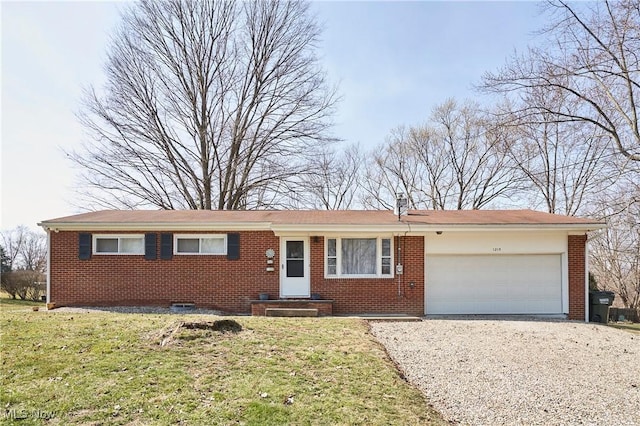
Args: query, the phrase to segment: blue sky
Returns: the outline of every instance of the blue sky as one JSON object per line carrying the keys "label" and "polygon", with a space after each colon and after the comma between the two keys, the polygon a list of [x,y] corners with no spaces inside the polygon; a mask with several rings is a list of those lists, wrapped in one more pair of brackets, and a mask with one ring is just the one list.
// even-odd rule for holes
{"label": "blue sky", "polygon": [[[480,98],[472,89],[484,71],[497,69],[516,48],[519,52],[535,41],[534,33],[543,23],[535,2],[316,2],[312,7],[324,29],[319,51],[330,81],[338,84],[342,99],[335,117],[335,135],[348,143],[358,142],[365,148],[371,148],[383,142],[390,130],[396,126],[418,124],[425,120],[431,108],[449,98]],[[61,150],[77,147],[84,136],[75,116],[83,88],[91,84],[99,86],[103,79],[102,67],[109,43],[109,35],[118,23],[122,2],[0,2],[2,51],[1,74],[1,204],[0,229],[10,229],[22,223],[34,229],[38,221],[78,213],[73,189],[75,172]]]}

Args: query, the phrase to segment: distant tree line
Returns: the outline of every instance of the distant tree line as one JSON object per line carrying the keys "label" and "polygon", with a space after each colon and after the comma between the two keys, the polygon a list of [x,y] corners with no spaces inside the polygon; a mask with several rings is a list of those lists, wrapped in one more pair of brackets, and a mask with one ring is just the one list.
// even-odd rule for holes
{"label": "distant tree line", "polygon": [[18,299],[39,301],[46,290],[47,248],[46,234],[30,230],[24,226],[19,226],[11,230],[0,232],[1,240],[0,246],[1,262],[0,288],[14,299]]}

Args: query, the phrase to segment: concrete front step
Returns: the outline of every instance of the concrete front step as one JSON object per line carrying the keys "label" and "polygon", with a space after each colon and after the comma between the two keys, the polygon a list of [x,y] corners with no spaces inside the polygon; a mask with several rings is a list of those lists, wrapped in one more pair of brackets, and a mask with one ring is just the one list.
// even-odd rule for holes
{"label": "concrete front step", "polygon": [[265,308],[265,316],[278,317],[318,317],[318,309],[312,308]]}
{"label": "concrete front step", "polygon": [[[267,309],[288,310],[294,310],[291,312],[299,312],[292,316],[332,316],[333,312],[333,300],[296,299],[272,299],[270,300],[251,300],[251,313],[255,316],[264,316],[268,315],[266,311]],[[317,311],[315,315],[308,313],[301,315],[297,314],[300,312],[304,312],[305,309],[308,309]],[[268,314],[271,316],[276,316],[272,314]]]}

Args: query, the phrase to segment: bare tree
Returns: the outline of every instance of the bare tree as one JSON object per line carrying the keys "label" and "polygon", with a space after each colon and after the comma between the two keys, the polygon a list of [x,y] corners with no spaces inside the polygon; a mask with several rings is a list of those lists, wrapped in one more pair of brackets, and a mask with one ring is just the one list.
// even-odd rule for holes
{"label": "bare tree", "polygon": [[21,225],[13,229],[0,232],[0,237],[2,240],[2,245],[8,266],[9,270],[20,268],[19,261],[20,263],[20,256],[26,241],[30,232],[26,226]]}
{"label": "bare tree", "polygon": [[45,234],[32,232],[24,243],[21,254],[21,267],[26,270],[32,271],[45,272],[47,263],[47,243]]}
{"label": "bare tree", "polygon": [[335,100],[334,90],[329,88],[314,51],[319,32],[306,3],[295,1],[274,1],[224,2],[175,0],[159,1],[143,0],[128,8],[123,15],[123,23],[112,44],[106,65],[107,83],[102,93],[93,88],[87,92],[80,119],[92,138],[81,151],[68,154],[81,169],[86,198],[100,206],[132,208],[142,206],[154,206],[166,209],[247,209],[261,206],[279,197],[271,193],[308,170],[308,158],[331,139],[327,135]]}
{"label": "bare tree", "polygon": [[366,209],[383,209],[390,210],[394,208],[397,193],[403,193],[408,199],[409,207],[415,209],[424,207],[424,197],[423,192],[425,188],[424,169],[417,156],[412,135],[416,130],[406,128],[401,126],[392,130],[390,134],[386,139],[386,143],[370,152],[366,161],[360,202]]}
{"label": "bare tree", "polygon": [[[607,159],[609,138],[603,135],[599,128],[588,123],[558,122],[548,112],[538,112],[530,115],[526,120],[521,120],[517,113],[505,114],[509,120],[503,124],[509,131],[509,136],[506,140],[505,148],[513,163],[522,175],[524,191],[530,194],[532,206],[537,206],[542,203],[548,212],[571,215],[575,215],[590,201],[594,200],[594,196],[602,187],[610,172]],[[566,102],[562,95],[547,91],[543,93],[529,92],[525,102],[530,104],[534,103],[548,105]]]}
{"label": "bare tree", "polygon": [[378,169],[368,170],[365,204],[370,207],[392,207],[396,192],[402,192],[408,195],[409,207],[414,208],[441,209],[480,209],[506,198],[515,190],[513,175],[514,171],[503,148],[506,134],[483,113],[475,102],[460,104],[454,100],[450,100],[434,108],[428,124],[409,129],[397,128],[387,140],[387,145],[374,151],[372,164]]}
{"label": "bare tree", "polygon": [[529,90],[559,92],[566,98],[566,102],[556,104],[538,103],[523,103],[518,113],[521,119],[535,119],[540,114],[546,114],[557,122],[583,122],[595,126],[614,141],[618,152],[629,160],[640,161],[640,125],[638,115],[638,100],[640,85],[640,0],[607,1],[584,3],[568,3],[562,0],[550,0],[547,9],[552,22],[545,31],[549,38],[549,44],[538,48],[531,48],[526,55],[513,57],[498,73],[485,73],[482,88],[489,91],[518,95]]}
{"label": "bare tree", "polygon": [[362,184],[361,170],[364,156],[358,145],[352,145],[341,151],[327,150],[315,159],[318,170],[303,176],[301,185],[304,191],[302,195],[304,207],[326,210],[337,210],[348,209],[353,207]]}
{"label": "bare tree", "polygon": [[640,193],[631,194],[619,193],[620,201],[628,205],[621,208],[607,200],[601,212],[607,219],[608,225],[591,243],[592,254],[590,263],[592,271],[599,285],[602,289],[615,291],[625,307],[636,309],[640,308],[640,221]]}
{"label": "bare tree", "polygon": [[[437,134],[440,140],[435,143],[444,143],[450,166],[449,184],[444,185],[454,189],[449,197],[438,198],[437,207],[446,209],[448,204],[456,209],[470,208],[475,209],[483,208],[500,197],[507,196],[514,190],[513,172],[507,156],[499,149],[504,143],[505,133],[483,114],[476,103],[470,102],[460,105],[451,99],[435,109],[433,119],[437,126]],[[434,154],[429,149],[434,143],[424,143],[420,155],[426,164]],[[434,177],[434,184],[438,183]]]}
{"label": "bare tree", "polygon": [[47,260],[46,236],[42,233],[33,232],[23,225],[10,230],[0,233],[2,241],[2,251],[5,256],[6,268],[2,271],[1,288],[13,298],[19,297],[23,299],[39,300],[43,289],[41,284],[45,279]]}
{"label": "bare tree", "polygon": [[27,270],[43,272],[46,270],[47,252],[46,234],[33,231],[23,225],[21,225],[13,229],[1,232],[2,246],[7,259],[9,269],[14,270]]}
{"label": "bare tree", "polygon": [[601,288],[614,291],[626,307],[640,309],[640,163],[629,160],[625,163],[616,163],[616,173],[608,177],[608,187],[597,194],[597,202],[593,204],[590,215],[607,220],[608,227],[593,236],[591,243],[591,270]]}

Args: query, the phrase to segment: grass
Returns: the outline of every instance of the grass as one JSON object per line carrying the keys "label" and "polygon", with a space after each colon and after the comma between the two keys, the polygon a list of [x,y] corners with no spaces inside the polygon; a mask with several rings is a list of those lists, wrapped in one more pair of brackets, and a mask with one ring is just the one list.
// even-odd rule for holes
{"label": "grass", "polygon": [[222,332],[181,326],[185,322],[210,322],[221,318],[201,316],[96,313],[86,314],[6,309],[3,301],[0,317],[2,356],[0,368],[0,403],[5,410],[4,422],[12,422],[8,415],[27,417],[20,424],[44,424],[51,413],[56,414],[50,424],[243,424],[251,425],[418,424],[446,424],[439,414],[429,407],[421,393],[402,379],[380,344],[369,334],[367,324],[363,320],[340,318],[312,319],[290,318],[234,317],[242,327],[241,332]]}
{"label": "grass", "polygon": [[640,333],[640,323],[614,323],[610,322],[608,325],[612,327],[620,329],[637,333]]}
{"label": "grass", "polygon": [[46,306],[45,302],[40,302],[25,300],[17,299],[13,299],[7,294],[3,292],[0,292],[0,310],[15,310],[29,308],[29,309],[35,306],[44,309]]}

